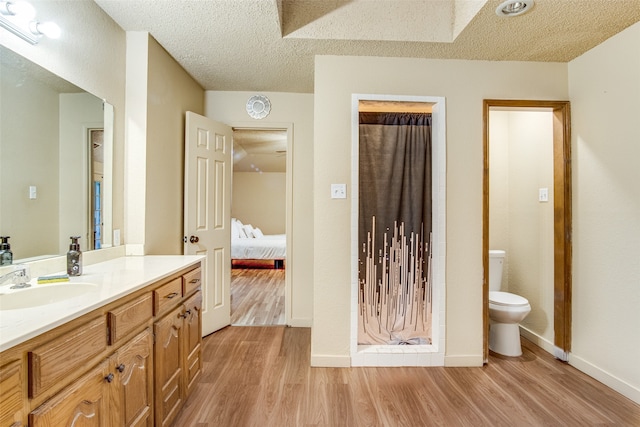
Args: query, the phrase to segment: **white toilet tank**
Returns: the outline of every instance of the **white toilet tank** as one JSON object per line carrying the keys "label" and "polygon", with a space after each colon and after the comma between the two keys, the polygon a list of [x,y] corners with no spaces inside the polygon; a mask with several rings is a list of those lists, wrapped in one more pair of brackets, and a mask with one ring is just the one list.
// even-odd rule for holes
{"label": "white toilet tank", "polygon": [[489,250],[489,291],[500,291],[501,287],[503,269],[503,265],[504,259],[506,252],[503,250]]}

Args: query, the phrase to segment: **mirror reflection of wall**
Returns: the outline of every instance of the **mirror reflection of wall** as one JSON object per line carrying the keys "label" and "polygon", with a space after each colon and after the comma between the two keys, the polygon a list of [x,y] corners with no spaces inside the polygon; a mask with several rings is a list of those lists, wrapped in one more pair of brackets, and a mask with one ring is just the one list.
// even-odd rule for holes
{"label": "mirror reflection of wall", "polygon": [[64,254],[68,250],[69,236],[80,235],[83,250],[92,249],[94,240],[92,224],[93,209],[91,205],[93,187],[90,175],[95,168],[91,164],[91,130],[104,128],[104,112],[102,100],[61,79],[0,45],[0,81],[2,98],[0,105],[0,232],[11,237],[15,263]]}

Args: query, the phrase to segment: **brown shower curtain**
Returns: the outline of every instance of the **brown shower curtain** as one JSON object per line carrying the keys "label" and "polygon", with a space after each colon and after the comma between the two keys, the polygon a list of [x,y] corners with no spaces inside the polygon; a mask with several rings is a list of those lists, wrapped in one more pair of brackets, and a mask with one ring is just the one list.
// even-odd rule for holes
{"label": "brown shower curtain", "polygon": [[431,344],[431,256],[432,215],[431,166],[431,113],[361,113],[359,129],[359,319],[358,344]]}

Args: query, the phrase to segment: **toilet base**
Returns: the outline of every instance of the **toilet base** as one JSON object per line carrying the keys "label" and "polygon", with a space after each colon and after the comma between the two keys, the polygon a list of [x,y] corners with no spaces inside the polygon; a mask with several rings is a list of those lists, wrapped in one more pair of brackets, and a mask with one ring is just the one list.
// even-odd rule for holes
{"label": "toilet base", "polygon": [[515,323],[497,323],[492,321],[490,324],[489,339],[489,349],[494,352],[506,356],[516,357],[522,355],[520,336],[519,329],[519,324]]}

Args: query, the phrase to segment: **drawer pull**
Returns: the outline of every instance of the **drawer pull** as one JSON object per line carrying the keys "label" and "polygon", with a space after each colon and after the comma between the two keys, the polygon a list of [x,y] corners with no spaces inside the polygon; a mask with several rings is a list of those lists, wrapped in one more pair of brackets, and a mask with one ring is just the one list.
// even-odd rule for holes
{"label": "drawer pull", "polygon": [[196,278],[197,279],[193,279],[189,282],[192,283],[196,283],[200,282],[200,279]]}
{"label": "drawer pull", "polygon": [[116,370],[120,373],[122,373],[125,369],[125,365],[123,364],[119,364],[116,368]]}
{"label": "drawer pull", "polygon": [[104,379],[109,383],[111,383],[114,379],[114,375],[113,373],[109,373]]}
{"label": "drawer pull", "polygon": [[171,299],[179,295],[178,294],[177,292],[173,292],[165,296],[165,298]]}

